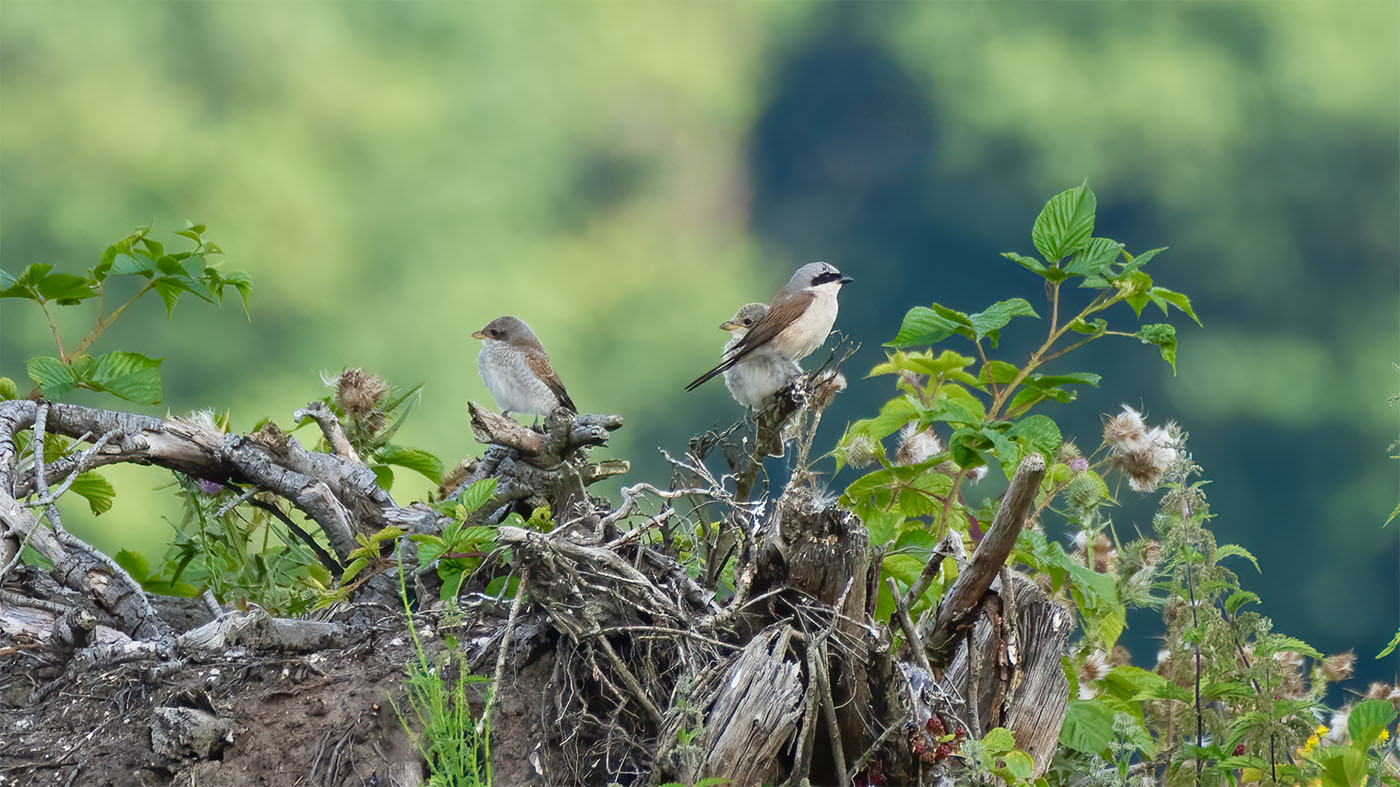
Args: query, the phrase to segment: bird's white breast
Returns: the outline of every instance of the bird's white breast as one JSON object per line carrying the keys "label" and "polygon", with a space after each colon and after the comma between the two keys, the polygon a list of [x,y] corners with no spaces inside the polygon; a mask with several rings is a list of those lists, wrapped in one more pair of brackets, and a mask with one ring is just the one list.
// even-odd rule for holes
{"label": "bird's white breast", "polygon": [[478,369],[484,383],[502,411],[547,416],[559,403],[556,394],[528,368],[524,352],[503,342],[487,338],[478,356]]}
{"label": "bird's white breast", "polygon": [[824,344],[831,331],[838,312],[837,294],[841,285],[830,283],[814,288],[814,297],[806,310],[774,338],[774,344],[789,358],[796,361],[806,357]]}

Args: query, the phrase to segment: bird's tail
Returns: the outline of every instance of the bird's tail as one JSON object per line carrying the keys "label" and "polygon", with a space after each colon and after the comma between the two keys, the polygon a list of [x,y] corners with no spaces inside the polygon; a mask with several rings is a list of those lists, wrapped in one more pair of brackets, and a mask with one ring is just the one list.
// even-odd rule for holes
{"label": "bird's tail", "polygon": [[684,390],[691,391],[716,376],[731,368],[738,359],[736,358],[730,358],[725,360],[690,383]]}

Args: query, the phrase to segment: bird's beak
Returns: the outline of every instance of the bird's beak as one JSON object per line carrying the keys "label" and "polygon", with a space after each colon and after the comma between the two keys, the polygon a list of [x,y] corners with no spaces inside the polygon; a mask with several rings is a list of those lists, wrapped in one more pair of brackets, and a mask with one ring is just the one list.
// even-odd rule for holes
{"label": "bird's beak", "polygon": [[487,338],[483,331],[478,330],[471,335],[473,339],[484,340]]}
{"label": "bird's beak", "polygon": [[733,331],[738,329],[742,326],[734,321],[726,321],[719,326],[721,330],[728,331]]}
{"label": "bird's beak", "polygon": [[853,282],[855,280],[851,277],[847,276],[842,276],[838,281],[841,285],[845,285]]}

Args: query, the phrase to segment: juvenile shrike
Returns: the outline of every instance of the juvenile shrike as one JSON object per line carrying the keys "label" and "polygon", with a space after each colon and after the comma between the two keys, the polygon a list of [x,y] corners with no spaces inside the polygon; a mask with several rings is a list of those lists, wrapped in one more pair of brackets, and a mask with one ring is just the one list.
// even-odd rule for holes
{"label": "juvenile shrike", "polygon": [[545,416],[561,406],[572,412],[578,412],[559,378],[552,368],[543,346],[527,324],[514,316],[500,316],[471,336],[484,342],[478,357],[478,373],[505,416],[513,412]]}
{"label": "juvenile shrike", "polygon": [[[723,373],[724,383],[737,403],[754,410],[762,409],[767,399],[801,373],[800,366],[769,345],[752,352]],[[742,306],[733,319],[721,324],[720,328],[732,332],[732,336],[721,355],[725,357],[768,312],[768,307],[760,302]]]}
{"label": "juvenile shrike", "polygon": [[763,348],[775,350],[789,360],[796,362],[812,353],[825,342],[831,330],[838,311],[837,296],[842,286],[854,281],[826,262],[813,262],[801,267],[775,297],[766,314],[753,325],[740,340],[727,351],[721,363],[689,384],[685,390],[692,390],[713,377],[731,368],[742,359]]}

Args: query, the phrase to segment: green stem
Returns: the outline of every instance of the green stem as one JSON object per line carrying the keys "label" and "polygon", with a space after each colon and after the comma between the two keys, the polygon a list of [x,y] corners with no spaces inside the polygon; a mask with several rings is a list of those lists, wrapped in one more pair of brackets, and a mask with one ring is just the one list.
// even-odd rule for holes
{"label": "green stem", "polygon": [[153,289],[153,282],[146,285],[134,295],[110,314],[105,317],[100,317],[95,327],[73,351],[72,357],[76,357],[86,351],[123,312],[126,308],[135,302],[145,294]]}
{"label": "green stem", "polygon": [[64,351],[58,331],[45,302],[39,300],[39,304],[49,326],[56,343],[61,363],[68,364],[68,356]]}
{"label": "green stem", "polygon": [[1028,362],[994,400],[993,405],[987,416],[987,421],[995,421],[1016,388],[1038,367],[1052,358],[1058,357],[1071,348],[1047,357],[1052,346],[1075,324],[1089,315],[1107,308],[1123,298],[1122,294],[1101,292],[1080,312],[1072,319],[1059,326],[1053,326],[1049,336],[1039,349],[1034,352]]}

